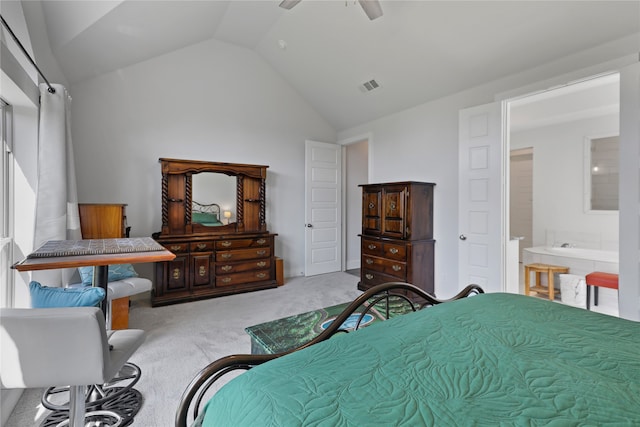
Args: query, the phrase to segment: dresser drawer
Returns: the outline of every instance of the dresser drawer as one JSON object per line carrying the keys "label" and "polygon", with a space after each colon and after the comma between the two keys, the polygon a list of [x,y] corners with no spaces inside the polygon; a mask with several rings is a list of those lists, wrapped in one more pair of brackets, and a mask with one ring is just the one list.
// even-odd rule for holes
{"label": "dresser drawer", "polygon": [[193,252],[212,252],[214,248],[214,242],[210,241],[212,242],[194,242],[190,244],[190,250]]}
{"label": "dresser drawer", "polygon": [[377,240],[362,238],[362,254],[368,254],[376,256],[382,256],[383,252],[383,245],[381,241]]}
{"label": "dresser drawer", "polygon": [[188,253],[189,251],[189,243],[185,242],[180,242],[182,243],[163,243],[162,245],[167,249],[172,252],[177,253]]}
{"label": "dresser drawer", "polygon": [[406,245],[402,244],[390,243],[383,243],[383,257],[397,260],[406,261],[407,255]]}
{"label": "dresser drawer", "polygon": [[405,282],[405,278],[386,274],[379,272],[367,269],[363,269],[361,276],[361,280],[367,289],[373,286],[390,282]]}
{"label": "dresser drawer", "polygon": [[269,257],[265,259],[254,260],[246,262],[224,263],[217,263],[215,269],[216,275],[223,275],[248,271],[254,270],[269,269],[271,265],[271,261]]}
{"label": "dresser drawer", "polygon": [[271,280],[270,270],[260,270],[256,271],[253,271],[224,275],[216,277],[216,287],[232,286],[237,285],[268,280]]}
{"label": "dresser drawer", "polygon": [[404,279],[406,278],[406,263],[394,260],[363,255],[362,258],[362,268],[388,274]]}
{"label": "dresser drawer", "polygon": [[262,248],[241,249],[230,251],[220,251],[216,252],[216,262],[228,262],[246,260],[258,258],[269,258],[271,255],[271,249],[268,247],[264,247]]}
{"label": "dresser drawer", "polygon": [[267,237],[259,237],[251,239],[228,239],[216,241],[216,246],[215,244],[217,250],[234,249],[256,247],[266,247],[270,246],[271,238]]}

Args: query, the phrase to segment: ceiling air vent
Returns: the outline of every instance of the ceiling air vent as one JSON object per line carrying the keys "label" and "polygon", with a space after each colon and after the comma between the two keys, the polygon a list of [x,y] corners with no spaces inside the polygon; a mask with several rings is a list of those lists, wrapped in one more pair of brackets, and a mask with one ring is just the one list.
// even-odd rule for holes
{"label": "ceiling air vent", "polygon": [[380,87],[380,85],[376,81],[372,79],[372,80],[366,82],[361,85],[360,86],[361,91],[364,92],[369,92]]}

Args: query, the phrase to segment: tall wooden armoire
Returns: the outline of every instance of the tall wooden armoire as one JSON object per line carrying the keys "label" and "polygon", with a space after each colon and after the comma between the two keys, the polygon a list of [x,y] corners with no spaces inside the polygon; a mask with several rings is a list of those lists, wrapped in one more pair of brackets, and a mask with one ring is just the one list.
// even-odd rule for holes
{"label": "tall wooden armoire", "polygon": [[362,185],[362,219],[361,250],[361,278],[357,289],[364,290],[376,285],[389,282],[404,282],[413,284],[434,296],[434,249],[435,241],[433,237],[433,192],[435,184],[410,181]]}

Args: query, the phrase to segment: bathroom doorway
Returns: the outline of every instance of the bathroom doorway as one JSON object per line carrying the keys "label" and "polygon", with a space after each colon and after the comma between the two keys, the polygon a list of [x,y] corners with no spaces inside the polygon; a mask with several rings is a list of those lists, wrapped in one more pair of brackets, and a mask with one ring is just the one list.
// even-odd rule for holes
{"label": "bathroom doorway", "polygon": [[[585,209],[585,201],[588,196],[586,175],[589,169],[586,159],[590,155],[586,145],[590,138],[619,135],[620,88],[619,74],[608,74],[508,102],[509,114],[510,183],[509,188],[510,206],[510,236],[523,238],[519,247],[520,275],[520,290],[523,291],[523,261],[525,248],[538,247],[550,247],[566,243],[578,247],[618,252],[618,210],[603,212]],[[583,275],[587,273],[572,268],[571,273]]]}
{"label": "bathroom doorway", "polygon": [[523,248],[532,246],[533,222],[533,147],[526,147],[528,148],[514,149],[510,151],[510,210],[510,237],[519,240],[519,254],[518,258],[521,262]]}

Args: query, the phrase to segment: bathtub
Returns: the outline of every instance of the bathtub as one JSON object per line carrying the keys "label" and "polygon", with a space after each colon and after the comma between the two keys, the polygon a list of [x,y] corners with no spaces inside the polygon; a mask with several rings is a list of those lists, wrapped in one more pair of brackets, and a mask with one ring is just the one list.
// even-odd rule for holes
{"label": "bathtub", "polygon": [[618,264],[618,252],[600,250],[594,249],[574,248],[552,247],[545,247],[541,246],[537,247],[526,248],[523,250],[533,254],[540,254],[555,257],[561,257],[594,261],[598,261],[606,263],[613,263]]}

